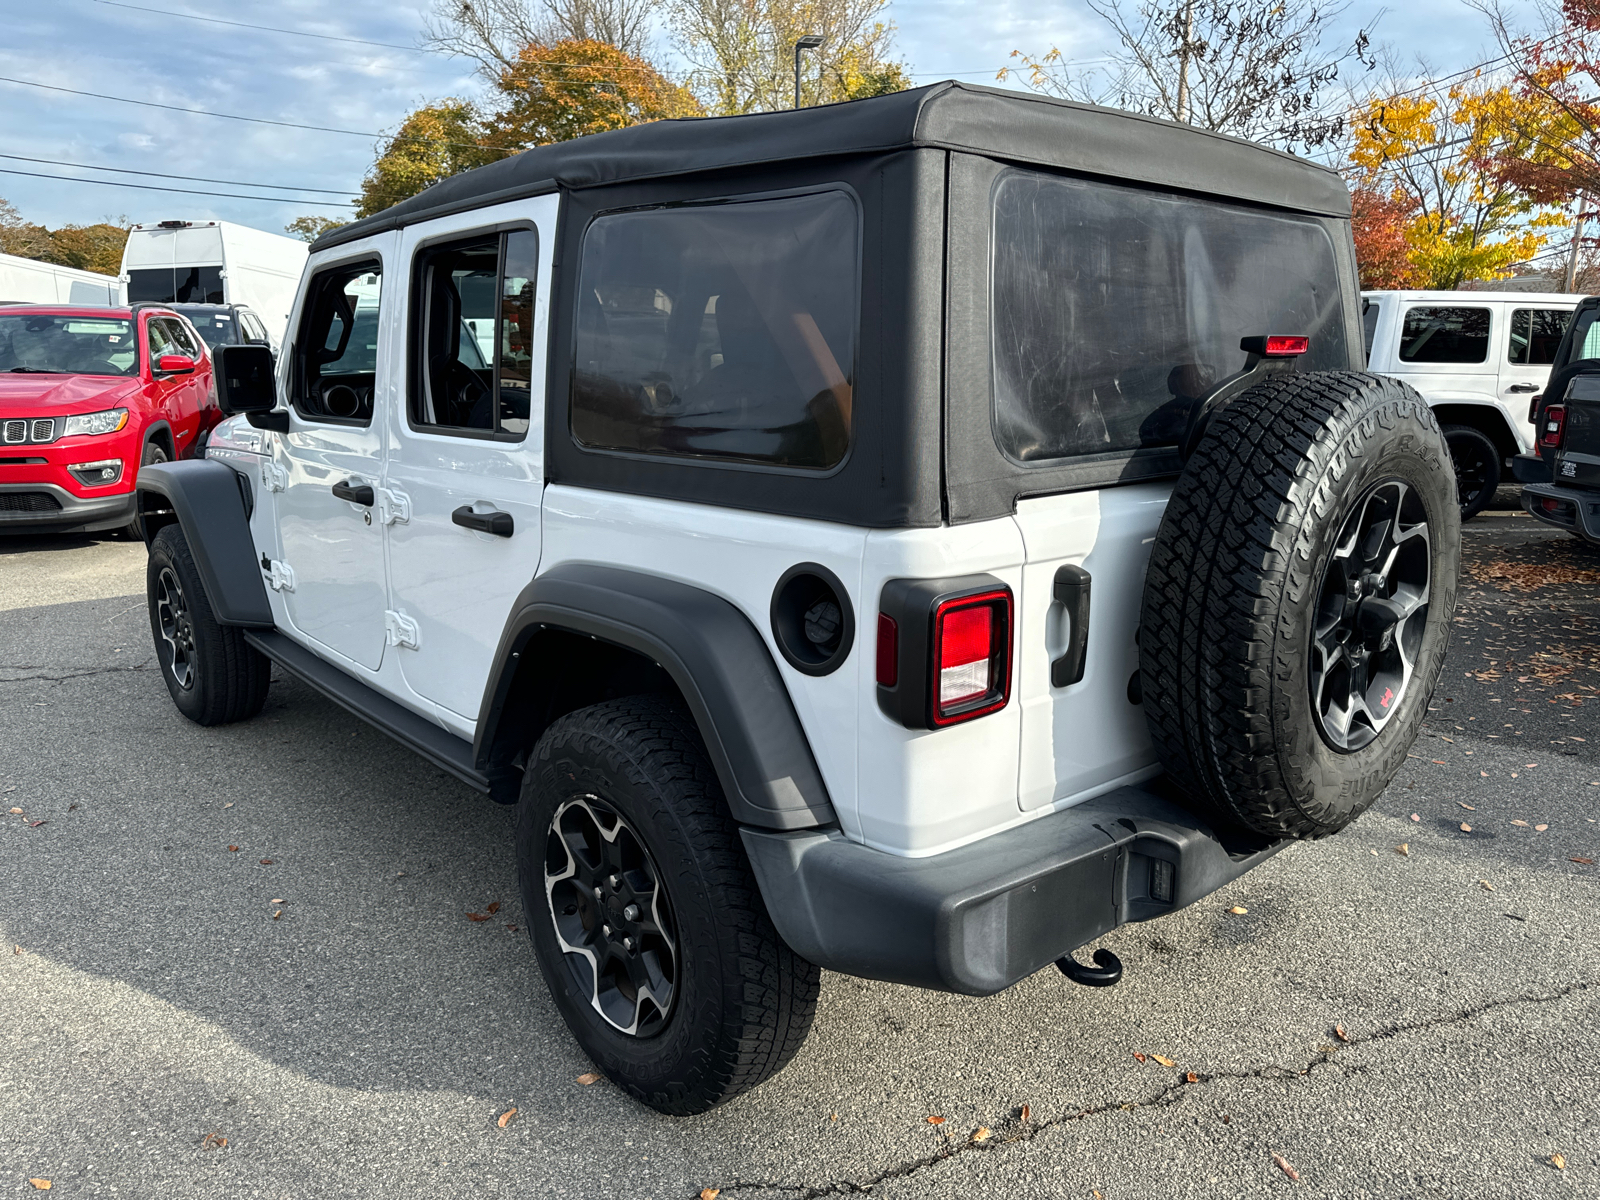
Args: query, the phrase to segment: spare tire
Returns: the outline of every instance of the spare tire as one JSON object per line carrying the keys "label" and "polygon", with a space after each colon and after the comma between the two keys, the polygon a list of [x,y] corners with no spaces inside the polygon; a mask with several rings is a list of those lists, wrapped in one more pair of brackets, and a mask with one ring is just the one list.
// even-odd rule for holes
{"label": "spare tire", "polygon": [[1161,761],[1174,781],[1212,818],[1276,837],[1320,837],[1339,831],[1373,803],[1403,763],[1424,718],[1445,656],[1457,585],[1461,517],[1449,451],[1429,405],[1414,389],[1396,380],[1360,372],[1283,373],[1269,376],[1212,414],[1168,502],[1148,566],[1139,634],[1140,675],[1148,725]]}

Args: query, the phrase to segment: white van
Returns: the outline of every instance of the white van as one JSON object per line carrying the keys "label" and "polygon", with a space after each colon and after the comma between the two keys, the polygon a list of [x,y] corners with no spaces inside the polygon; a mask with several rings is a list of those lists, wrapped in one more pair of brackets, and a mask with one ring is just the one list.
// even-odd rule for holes
{"label": "white van", "polygon": [[1582,297],[1577,294],[1438,291],[1372,291],[1362,293],[1363,332],[1369,370],[1403,379],[1428,399],[1446,433],[1456,466],[1463,520],[1474,516],[1488,504],[1502,480],[1510,480],[1509,461],[1534,445],[1531,399],[1542,390],[1571,314]]}
{"label": "white van", "polygon": [[170,220],[132,226],[124,252],[120,278],[127,284],[127,302],[169,304],[198,303],[248,306],[262,318],[275,342],[282,338],[307,254],[307,245],[299,240],[227,222]]}
{"label": "white van", "polygon": [[28,303],[117,306],[126,303],[122,283],[114,277],[29,258],[0,254],[0,304]]}

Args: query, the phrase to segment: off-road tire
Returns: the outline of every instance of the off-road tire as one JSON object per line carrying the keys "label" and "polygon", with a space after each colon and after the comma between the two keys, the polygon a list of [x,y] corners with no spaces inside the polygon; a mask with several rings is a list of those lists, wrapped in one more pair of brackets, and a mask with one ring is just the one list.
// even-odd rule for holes
{"label": "off-road tire", "polygon": [[[1168,503],[1147,571],[1139,637],[1143,701],[1152,738],[1167,773],[1212,819],[1274,837],[1317,838],[1338,831],[1371,805],[1403,763],[1426,713],[1444,659],[1457,586],[1460,524],[1453,468],[1440,428],[1426,401],[1407,384],[1364,372],[1278,374],[1246,391],[1212,417]],[[1312,706],[1314,620],[1341,536],[1358,503],[1394,481],[1413,489],[1426,514],[1431,591],[1410,676],[1373,741],[1355,750],[1338,750]]]}
{"label": "off-road tire", "polygon": [[[1477,428],[1460,425],[1445,425],[1443,432],[1457,475],[1457,492],[1462,522],[1470,520],[1484,510],[1493,499],[1500,484],[1502,474],[1500,450],[1489,436]],[[1483,477],[1469,483],[1463,476],[1460,466],[1463,460],[1483,469]]]}
{"label": "off-road tire", "polygon": [[[820,971],[788,949],[773,927],[712,766],[692,720],[682,706],[660,697],[637,696],[599,704],[561,717],[545,732],[528,758],[517,814],[517,858],[527,925],[550,993],[581,1047],[609,1079],[645,1105],[670,1115],[697,1114],[756,1086],[782,1069],[801,1048],[815,1013]],[[669,895],[677,942],[675,994],[664,1024],[649,1037],[623,1033],[596,1011],[593,991],[584,991],[581,961],[570,966],[557,938],[555,913],[544,882],[552,819],[563,805],[591,797],[618,814],[645,845]]]}
{"label": "off-road tire", "polygon": [[[151,542],[147,567],[147,600],[158,665],[173,701],[186,717],[203,726],[221,725],[253,717],[264,708],[270,681],[270,660],[245,642],[241,629],[217,622],[189,547],[180,526],[171,523],[162,528]],[[174,611],[174,594],[181,599],[182,619]]]}

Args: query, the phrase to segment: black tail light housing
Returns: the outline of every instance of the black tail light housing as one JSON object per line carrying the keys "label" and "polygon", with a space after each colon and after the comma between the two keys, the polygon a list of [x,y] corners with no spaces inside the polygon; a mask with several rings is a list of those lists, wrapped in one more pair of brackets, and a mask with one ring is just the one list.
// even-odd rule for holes
{"label": "black tail light housing", "polygon": [[893,719],[912,729],[940,729],[1001,710],[1009,701],[1014,633],[1014,600],[1010,587],[987,574],[934,580],[891,580],[881,592],[876,654],[877,692],[880,708]]}
{"label": "black tail light housing", "polygon": [[1546,406],[1540,422],[1539,443],[1540,448],[1559,448],[1564,433],[1567,409],[1565,404],[1554,403]]}

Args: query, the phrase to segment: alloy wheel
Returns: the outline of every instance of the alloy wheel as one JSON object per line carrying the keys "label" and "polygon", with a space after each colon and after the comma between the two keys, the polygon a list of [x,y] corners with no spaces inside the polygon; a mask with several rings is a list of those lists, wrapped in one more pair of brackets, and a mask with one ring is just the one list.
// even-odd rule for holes
{"label": "alloy wheel", "polygon": [[1453,437],[1447,433],[1446,441],[1451,453],[1457,481],[1457,500],[1463,514],[1477,511],[1486,491],[1491,487],[1491,472],[1498,478],[1493,458],[1484,449],[1482,442],[1477,437]]}
{"label": "alloy wheel", "polygon": [[162,641],[163,664],[180,689],[189,690],[194,684],[196,651],[193,621],[181,584],[170,567],[163,567],[159,574],[157,584],[157,621]]}
{"label": "alloy wheel", "polygon": [[549,825],[545,860],[545,890],[555,935],[575,984],[605,1021],[622,1033],[644,1038],[661,1031],[670,1015],[677,992],[678,966],[675,923],[670,902],[657,865],[635,830],[610,805],[590,794],[560,804]]}
{"label": "alloy wheel", "polygon": [[1348,753],[1362,749],[1379,735],[1400,705],[1413,678],[1427,618],[1431,587],[1432,546],[1426,511],[1419,494],[1402,480],[1388,479],[1374,485],[1359,499],[1341,531],[1319,591],[1312,632],[1311,701],[1321,736],[1337,751]]}

